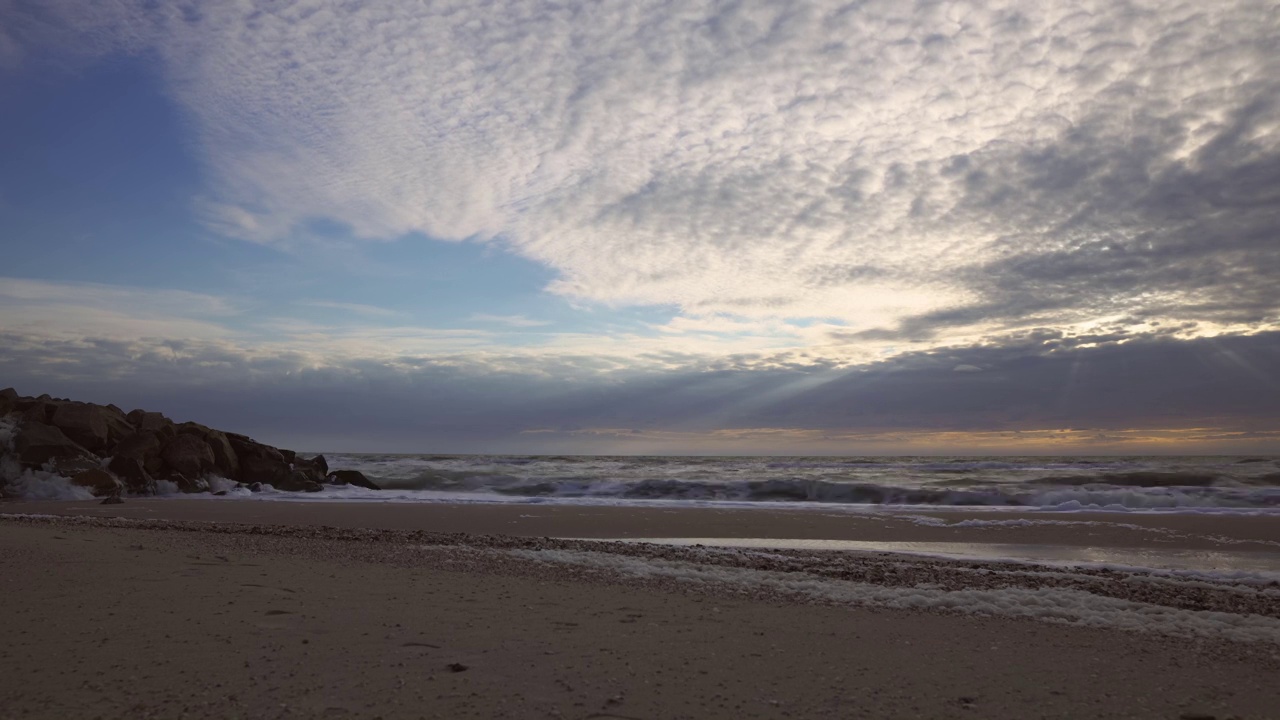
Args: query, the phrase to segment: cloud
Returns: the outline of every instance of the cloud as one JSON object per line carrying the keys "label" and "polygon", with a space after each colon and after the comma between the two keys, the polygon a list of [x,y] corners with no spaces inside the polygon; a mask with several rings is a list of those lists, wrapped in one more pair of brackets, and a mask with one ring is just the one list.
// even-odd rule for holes
{"label": "cloud", "polygon": [[1280,55],[1274,51],[1275,5],[1262,0],[1041,3],[829,2],[641,0],[623,4],[526,2],[293,4],[203,4],[197,9],[137,1],[106,4],[18,5],[97,53],[148,50],[161,58],[169,91],[190,117],[211,181],[202,212],[220,232],[262,242],[283,242],[316,217],[346,224],[357,237],[392,238],[417,231],[441,239],[484,238],[559,271],[551,291],[598,304],[673,304],[689,315],[839,319],[851,337],[960,342],[970,333],[1113,316],[1214,323],[1240,331],[1277,324],[1277,298],[1267,288],[1280,267],[1275,206],[1280,180],[1280,137],[1272,98],[1280,97]]}
{"label": "cloud", "polygon": [[301,306],[318,308],[328,310],[333,310],[367,316],[382,317],[392,317],[403,314],[401,312],[385,308],[363,304],[315,300],[296,303]]}
{"label": "cloud", "polygon": [[[1054,331],[1029,332],[981,344],[910,353],[854,367],[841,367],[792,355],[753,354],[718,360],[681,356],[672,368],[657,362],[629,364],[594,355],[508,353],[488,349],[430,356],[337,356],[228,340],[197,341],[62,339],[0,330],[0,376],[26,394],[42,392],[160,410],[172,415],[313,449],[424,452],[641,452],[686,451],[783,452],[988,452],[1020,448],[1036,452],[1107,450],[1234,452],[1279,452],[1276,407],[1280,405],[1280,333],[1182,340],[1169,333],[1074,337]],[[959,364],[985,368],[981,373],[954,371]]]}
{"label": "cloud", "polygon": [[503,316],[477,313],[470,316],[471,321],[486,323],[494,323],[514,327],[520,327],[527,328],[544,326],[550,324],[548,321],[534,320],[521,315]]}

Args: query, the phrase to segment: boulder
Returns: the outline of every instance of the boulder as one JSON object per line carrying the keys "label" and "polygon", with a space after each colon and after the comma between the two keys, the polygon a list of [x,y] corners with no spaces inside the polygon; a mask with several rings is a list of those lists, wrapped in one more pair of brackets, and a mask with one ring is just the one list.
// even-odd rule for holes
{"label": "boulder", "polygon": [[122,440],[113,450],[113,457],[136,459],[150,476],[156,476],[163,472],[164,464],[160,456],[163,443],[159,435],[153,432],[139,430]]}
{"label": "boulder", "polygon": [[84,448],[69,438],[59,428],[39,422],[27,421],[22,424],[15,442],[15,449],[19,462],[26,467],[38,467],[56,459],[91,458],[91,454]]}
{"label": "boulder", "polygon": [[206,492],[210,490],[209,482],[202,478],[190,478],[180,473],[172,474],[169,479],[176,484],[180,491],[184,493],[190,494]]}
{"label": "boulder", "polygon": [[328,472],[327,463],[322,456],[318,456],[312,460],[305,460],[296,455],[293,465],[293,475],[301,478],[306,482],[318,484],[324,483]]}
{"label": "boulder", "polygon": [[15,409],[20,415],[24,422],[35,422],[50,424],[54,413],[60,404],[50,399],[42,399],[20,398],[15,404]]}
{"label": "boulder", "polygon": [[111,459],[107,469],[121,479],[130,493],[141,495],[152,495],[157,493],[156,483],[138,458],[116,455]]}
{"label": "boulder", "polygon": [[292,470],[288,477],[271,484],[278,490],[288,491],[292,492],[311,491],[310,487],[320,485],[314,478],[313,473],[301,470]]}
{"label": "boulder", "polygon": [[113,450],[113,457],[128,457],[143,461],[150,457],[158,456],[163,445],[159,436],[155,432],[141,431],[136,431],[120,441]]}
{"label": "boulder", "polygon": [[88,488],[92,491],[94,495],[100,497],[118,495],[122,488],[120,482],[108,472],[99,468],[83,470],[71,477],[71,482],[76,485]]}
{"label": "boulder", "polygon": [[171,472],[193,478],[199,478],[214,468],[214,453],[207,443],[199,437],[189,434],[176,435],[165,443],[160,455],[165,465]]}
{"label": "boulder", "polygon": [[198,436],[208,444],[214,455],[214,471],[219,475],[228,479],[235,478],[239,470],[239,463],[236,455],[226,435],[220,431],[192,422],[189,422],[174,426],[177,433]]}
{"label": "boulder", "polygon": [[123,504],[124,500],[118,495],[110,495],[103,500],[101,504],[105,505],[116,504]]}
{"label": "boulder", "polygon": [[329,470],[326,458],[322,455],[317,455],[309,460],[304,459],[300,456],[296,456],[293,462],[295,469],[301,468],[304,469],[311,469],[317,472],[321,479],[328,475]]}
{"label": "boulder", "polygon": [[287,463],[293,464],[296,459],[296,454],[294,451],[281,448],[277,448],[277,450],[281,455]]}
{"label": "boulder", "polygon": [[126,417],[128,421],[136,430],[153,432],[159,435],[162,439],[167,440],[175,435],[174,423],[160,412],[149,412],[141,410],[132,410]]}
{"label": "boulder", "polygon": [[328,481],[333,484],[348,484],[373,490],[380,490],[381,488],[371,481],[366,478],[361,472],[352,470],[340,470],[329,473],[328,477]]}
{"label": "boulder", "polygon": [[18,393],[12,387],[8,388],[0,389],[0,416],[6,415],[16,408],[16,404],[19,397]]}
{"label": "boulder", "polygon": [[227,432],[226,436],[236,455],[239,467],[236,480],[247,483],[261,482],[278,487],[289,482],[291,471],[289,465],[279,451],[272,447],[257,442],[242,435]]}
{"label": "boulder", "polygon": [[[116,420],[106,408],[86,403],[72,402],[57,406],[49,422],[64,432],[68,437],[95,454],[104,454],[111,445],[112,427]],[[122,439],[126,433],[116,429],[116,440]]]}
{"label": "boulder", "polygon": [[53,472],[59,475],[70,478],[83,471],[101,469],[101,460],[92,456],[82,456],[80,457],[64,457],[51,459],[47,465]]}

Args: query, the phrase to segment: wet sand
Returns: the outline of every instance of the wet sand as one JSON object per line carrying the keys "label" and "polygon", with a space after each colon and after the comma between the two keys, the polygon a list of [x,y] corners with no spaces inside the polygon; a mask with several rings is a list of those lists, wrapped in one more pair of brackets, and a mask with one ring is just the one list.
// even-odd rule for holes
{"label": "wet sand", "polygon": [[[1068,573],[1053,569],[801,551],[752,552],[545,539],[541,536],[802,537],[931,541],[995,536],[1002,542],[1144,543],[1274,550],[1276,519],[1106,515],[1107,525],[936,527],[908,517],[765,512],[551,507],[345,505],[201,500],[156,500],[105,506],[82,503],[4,503],[0,512],[79,515],[52,519],[0,518],[0,575],[8,618],[0,630],[0,717],[506,717],[525,718],[976,717],[1275,717],[1280,667],[1280,589],[1099,571]],[[1087,516],[1054,514],[1048,518],[1093,523]],[[952,524],[969,516],[944,513]]]}
{"label": "wet sand", "polygon": [[129,499],[125,504],[104,506],[94,501],[0,502],[0,512],[200,521],[456,532],[529,537],[624,538],[775,538],[927,543],[934,542],[1060,545],[1103,548],[1116,547],[1280,553],[1280,515],[1260,516],[1200,514],[1019,512],[959,509],[930,512],[880,510],[872,512],[809,510],[587,506],[539,504],[432,504],[313,501],[266,501],[219,498],[185,499]]}

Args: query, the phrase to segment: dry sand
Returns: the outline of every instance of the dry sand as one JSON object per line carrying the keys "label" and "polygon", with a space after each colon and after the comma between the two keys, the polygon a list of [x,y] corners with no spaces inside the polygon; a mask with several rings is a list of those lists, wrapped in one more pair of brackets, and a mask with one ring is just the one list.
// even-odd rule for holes
{"label": "dry sand", "polygon": [[[1135,543],[1275,552],[1276,518],[1123,517],[1121,525],[937,527],[894,516],[856,517],[746,511],[636,511],[611,508],[420,506],[158,500],[107,507],[82,503],[17,503],[0,505],[0,513],[66,513],[68,518],[0,518],[0,583],[7,621],[0,625],[0,717],[544,717],[557,718],[918,717],[998,718],[1073,717],[1280,717],[1280,588],[1247,583],[847,553],[728,551],[542,539],[541,535],[804,537],[909,540],[996,538],[998,542]],[[94,514],[141,517],[145,520],[82,517]],[[1017,616],[1033,611],[1058,623]]]}

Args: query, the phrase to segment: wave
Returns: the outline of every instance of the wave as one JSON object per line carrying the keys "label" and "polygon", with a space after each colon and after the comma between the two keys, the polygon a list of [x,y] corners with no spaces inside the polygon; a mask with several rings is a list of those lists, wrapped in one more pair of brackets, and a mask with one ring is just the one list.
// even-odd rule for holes
{"label": "wave", "polygon": [[412,477],[381,481],[390,489],[466,493],[528,498],[563,499],[590,498],[624,500],[712,501],[881,505],[1018,507],[1037,508],[1073,504],[1084,506],[1134,508],[1280,508],[1280,488],[1215,487],[1215,477],[1190,473],[1142,473],[1038,479],[1028,483],[979,485],[970,487],[935,486],[930,487],[790,478],[747,480],[710,480],[675,478],[654,478],[638,480],[603,479],[589,476],[525,477],[488,471],[430,470]]}

